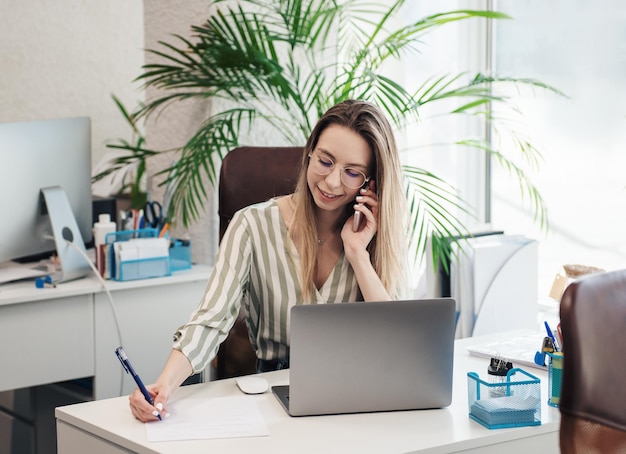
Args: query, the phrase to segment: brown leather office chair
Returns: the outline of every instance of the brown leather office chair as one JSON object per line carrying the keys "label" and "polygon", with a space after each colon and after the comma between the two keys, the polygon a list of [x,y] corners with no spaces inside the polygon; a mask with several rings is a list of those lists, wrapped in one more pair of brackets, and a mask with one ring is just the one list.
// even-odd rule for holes
{"label": "brown leather office chair", "polygon": [[[241,147],[232,150],[223,158],[220,175],[218,195],[220,226],[220,241],[229,223],[236,211],[251,204],[264,201],[276,196],[288,194],[294,191],[299,173],[303,147]],[[216,378],[227,378],[256,372],[256,355],[251,346],[245,321],[242,312],[227,338],[220,346],[216,360]]]}
{"label": "brown leather office chair", "polygon": [[563,340],[564,361],[560,405],[561,418],[560,435],[561,453],[626,453],[626,361],[623,354],[626,349],[626,270],[621,270],[588,275],[576,280],[566,288],[561,300],[560,311]]}

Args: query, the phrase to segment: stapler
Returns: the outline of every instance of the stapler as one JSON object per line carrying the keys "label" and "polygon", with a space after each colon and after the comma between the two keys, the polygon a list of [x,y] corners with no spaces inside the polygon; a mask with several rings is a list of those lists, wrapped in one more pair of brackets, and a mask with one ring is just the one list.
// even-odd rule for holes
{"label": "stapler", "polygon": [[550,337],[546,336],[543,340],[541,350],[535,353],[534,362],[538,365],[542,366],[546,366],[546,353],[552,353],[556,350],[553,342]]}

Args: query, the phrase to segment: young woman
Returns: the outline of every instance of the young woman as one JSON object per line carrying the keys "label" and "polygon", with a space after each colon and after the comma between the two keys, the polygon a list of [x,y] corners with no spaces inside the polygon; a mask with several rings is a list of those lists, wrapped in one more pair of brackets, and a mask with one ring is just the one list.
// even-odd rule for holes
{"label": "young woman", "polygon": [[150,405],[138,389],[129,397],[132,414],[142,421],[156,420],[165,409],[166,401],[187,377],[202,370],[216,356],[219,345],[225,339],[243,304],[253,346],[259,359],[259,371],[288,367],[289,310],[292,305],[365,301],[381,301],[402,298],[403,292],[404,258],[407,250],[406,209],[401,166],[391,126],[378,107],[364,101],[349,100],[332,107],[317,123],[306,144],[300,176],[294,193],[242,209],[233,218],[222,240],[215,265],[202,302],[187,324],[177,330],[171,354],[156,383],[147,387],[153,397],[155,406]]}

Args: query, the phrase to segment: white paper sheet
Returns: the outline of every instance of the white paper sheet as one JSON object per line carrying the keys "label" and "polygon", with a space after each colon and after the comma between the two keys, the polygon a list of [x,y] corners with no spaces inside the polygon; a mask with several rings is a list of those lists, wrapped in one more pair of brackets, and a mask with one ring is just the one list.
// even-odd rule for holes
{"label": "white paper sheet", "polygon": [[537,365],[534,361],[535,353],[541,349],[542,342],[546,332],[542,332],[538,330],[518,330],[517,334],[505,339],[484,341],[479,338],[469,343],[467,349],[470,355],[476,356],[484,358],[500,357],[512,362],[515,367],[532,367],[544,370],[548,367]]}
{"label": "white paper sheet", "polygon": [[162,420],[145,424],[148,441],[154,442],[199,439],[269,436],[269,432],[258,407],[254,396],[241,396],[237,397],[211,398],[196,398],[184,399],[168,402],[167,409],[171,416]]}
{"label": "white paper sheet", "polygon": [[0,265],[0,284],[26,279],[34,278],[50,274],[50,272],[27,267],[23,266],[18,266]]}

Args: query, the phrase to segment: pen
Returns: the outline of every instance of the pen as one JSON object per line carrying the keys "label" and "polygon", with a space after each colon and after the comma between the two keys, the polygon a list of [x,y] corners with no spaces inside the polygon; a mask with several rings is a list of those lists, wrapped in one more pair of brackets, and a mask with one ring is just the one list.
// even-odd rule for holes
{"label": "pen", "polygon": [[163,226],[161,230],[158,235],[159,239],[160,238],[164,237],[168,230],[169,230],[170,224],[166,222]]}
{"label": "pen", "polygon": [[[132,375],[134,380],[142,393],[147,402],[154,406],[154,402],[151,396],[139,376],[135,371],[130,362],[123,348],[120,345],[115,351],[118,358],[125,370]],[[157,416],[160,421],[162,419],[159,413]]]}

